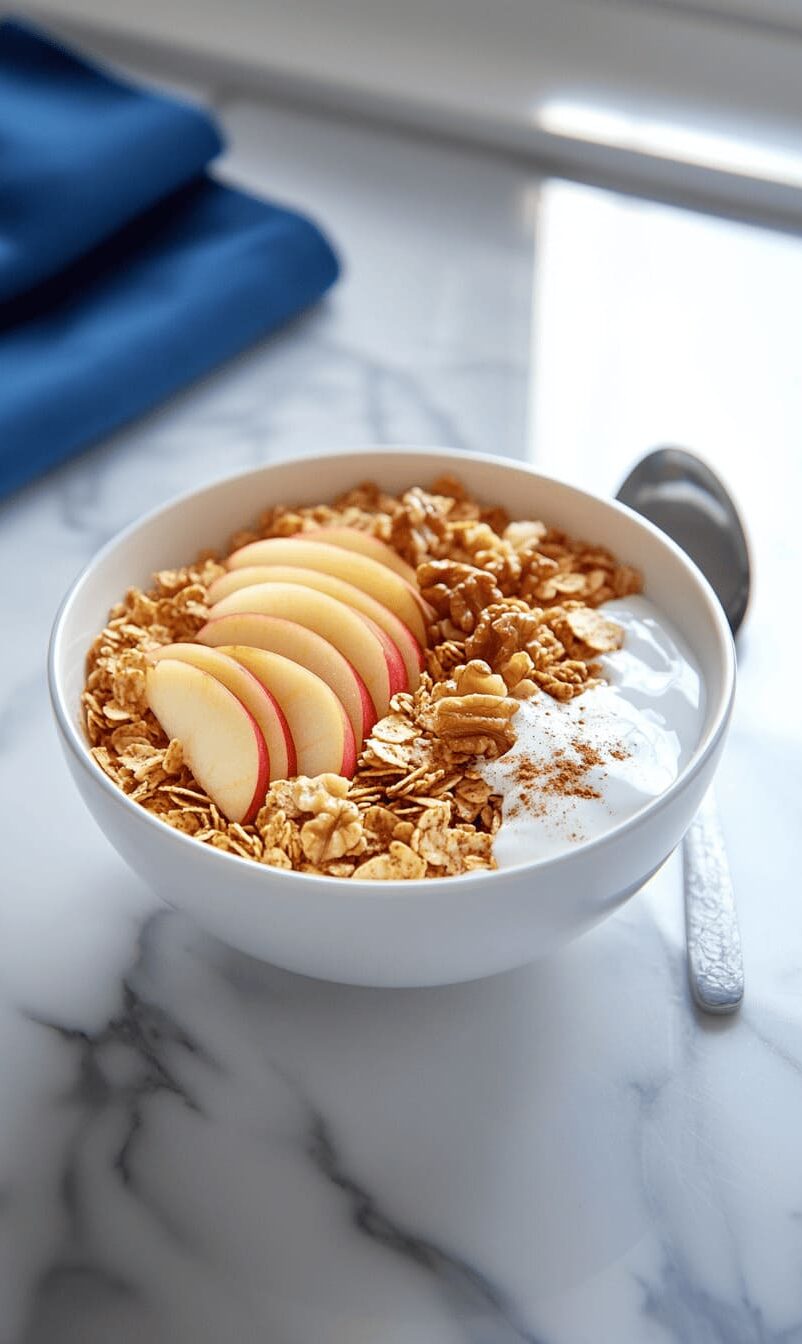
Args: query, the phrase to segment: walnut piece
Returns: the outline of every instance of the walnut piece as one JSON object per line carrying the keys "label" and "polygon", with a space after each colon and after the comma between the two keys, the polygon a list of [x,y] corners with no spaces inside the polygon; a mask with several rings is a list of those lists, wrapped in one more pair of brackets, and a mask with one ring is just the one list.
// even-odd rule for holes
{"label": "walnut piece", "polygon": [[482,660],[476,659],[464,666],[456,669],[455,676],[457,696],[472,695],[485,695],[501,697],[505,697],[507,693],[507,688],[503,677],[492,673],[488,664]]}
{"label": "walnut piece", "polygon": [[453,750],[473,755],[481,755],[493,758],[503,754],[514,743],[515,735],[511,720],[520,707],[517,700],[496,695],[469,694],[446,696],[434,702],[430,717],[432,731]]}
{"label": "walnut piece", "polygon": [[355,804],[342,799],[333,806],[326,806],[316,815],[302,825],[300,832],[301,846],[306,857],[310,862],[319,865],[341,858],[345,855],[355,855],[361,853],[366,846],[363,831],[363,822],[359,810]]}

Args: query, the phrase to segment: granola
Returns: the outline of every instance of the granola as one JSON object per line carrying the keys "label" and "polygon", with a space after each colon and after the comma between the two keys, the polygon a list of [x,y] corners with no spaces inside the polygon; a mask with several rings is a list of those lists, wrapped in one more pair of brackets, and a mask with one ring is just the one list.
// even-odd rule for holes
{"label": "granola", "polygon": [[501,800],[482,777],[479,763],[503,755],[515,740],[515,715],[522,701],[542,693],[566,702],[599,682],[598,656],[621,645],[621,628],[597,610],[606,601],[641,591],[639,574],[599,547],[569,537],[539,521],[510,521],[504,511],[469,499],[459,481],[441,477],[428,491],[416,486],[398,497],[369,482],[352,489],[331,505],[269,508],[252,528],[232,537],[231,548],[272,537],[286,537],[334,526],[358,529],[390,545],[416,572],[419,590],[433,611],[423,673],[417,691],[398,693],[365,742],[352,780],[332,774],[272,782],[252,824],[229,822],[191,775],[178,740],[169,741],[146,703],[145,676],[150,655],[163,645],[193,640],[209,616],[207,593],[212,582],[226,572],[219,555],[208,551],[187,567],[157,572],[149,590],[129,589],[90,648],[82,704],[85,729],[94,760],[126,795],[165,823],[215,848],[273,867],[342,878],[412,879],[441,877],[494,868],[493,837],[501,822]]}

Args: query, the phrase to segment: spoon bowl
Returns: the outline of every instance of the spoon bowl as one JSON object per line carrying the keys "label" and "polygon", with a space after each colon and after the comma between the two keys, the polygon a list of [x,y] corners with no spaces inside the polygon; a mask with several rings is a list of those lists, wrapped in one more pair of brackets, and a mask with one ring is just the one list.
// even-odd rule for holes
{"label": "spoon bowl", "polygon": [[723,607],[733,634],[737,633],[746,614],[751,586],[751,568],[746,534],[735,505],[726,488],[709,466],[688,451],[673,447],[655,449],[641,460],[624,480],[616,496],[620,501],[651,521],[675,541],[694,561],[711,584]]}

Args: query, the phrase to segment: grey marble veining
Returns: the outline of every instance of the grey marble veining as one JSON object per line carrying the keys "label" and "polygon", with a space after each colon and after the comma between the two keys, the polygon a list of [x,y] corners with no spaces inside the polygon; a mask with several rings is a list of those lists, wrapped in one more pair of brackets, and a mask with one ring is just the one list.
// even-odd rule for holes
{"label": "grey marble veining", "polygon": [[[802,925],[798,905],[800,720],[790,719],[787,666],[802,654],[793,629],[777,642],[783,572],[800,564],[796,316],[802,304],[802,244],[556,184],[541,187],[504,162],[238,99],[217,95],[233,142],[225,172],[318,214],[343,248],[345,281],[319,309],[141,423],[37,483],[0,508],[0,554],[6,575],[10,637],[0,669],[0,815],[4,824],[0,956],[0,1344],[519,1344],[798,1344],[802,1339]],[[157,904],[92,828],[58,758],[44,693],[44,648],[53,611],[70,576],[109,534],[164,497],[232,468],[325,445],[414,440],[526,455],[598,490],[613,490],[635,453],[671,436],[708,453],[733,481],[754,533],[758,591],[742,656],[742,687],[733,735],[718,785],[744,933],[749,990],[739,1018],[715,1022],[695,1015],[685,984],[681,892],[676,858],[622,911],[555,959],[490,981],[436,990],[374,992],[309,982],[232,953]]]}

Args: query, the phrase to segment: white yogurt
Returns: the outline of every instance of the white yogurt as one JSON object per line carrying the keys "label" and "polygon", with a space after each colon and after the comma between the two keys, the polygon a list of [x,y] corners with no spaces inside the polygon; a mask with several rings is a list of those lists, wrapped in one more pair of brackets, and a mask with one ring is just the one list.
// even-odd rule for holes
{"label": "white yogurt", "polygon": [[[698,668],[678,633],[647,599],[639,596],[605,604],[604,611],[625,627],[624,647],[600,659],[608,684],[591,689],[564,704],[543,693],[523,702],[513,721],[517,736],[515,744],[504,756],[483,766],[483,774],[495,792],[503,796],[503,823],[494,840],[494,853],[500,868],[556,854],[599,835],[633,814],[672,783],[698,743],[704,715],[704,693]],[[557,776],[574,773],[567,792]]]}

